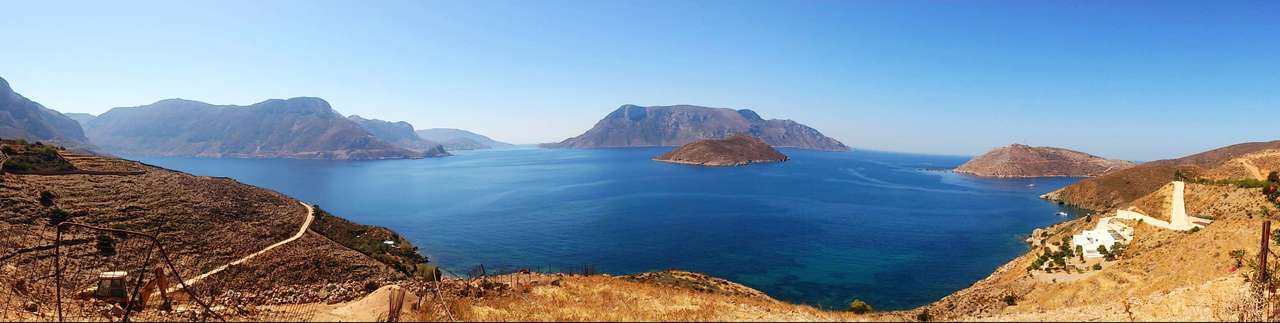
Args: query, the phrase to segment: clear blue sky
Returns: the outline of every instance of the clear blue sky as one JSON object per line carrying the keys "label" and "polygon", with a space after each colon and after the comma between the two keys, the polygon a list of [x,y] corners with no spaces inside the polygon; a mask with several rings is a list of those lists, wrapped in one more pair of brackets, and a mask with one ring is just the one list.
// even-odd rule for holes
{"label": "clear blue sky", "polygon": [[7,1],[0,5],[0,73],[21,93],[59,111],[100,113],[117,106],[137,106],[173,96],[221,104],[250,104],[269,98],[322,96],[343,113],[410,122],[419,128],[457,126],[516,143],[551,142],[581,133],[620,104],[658,105],[685,104],[754,109],[767,118],[787,118],[806,123],[856,148],[969,155],[1013,142],[1067,147],[1110,157],[1143,160],[1167,158],[1238,142],[1280,139],[1280,2],[1060,1],[971,2],[967,1],[459,1],[197,1],[117,2]]}

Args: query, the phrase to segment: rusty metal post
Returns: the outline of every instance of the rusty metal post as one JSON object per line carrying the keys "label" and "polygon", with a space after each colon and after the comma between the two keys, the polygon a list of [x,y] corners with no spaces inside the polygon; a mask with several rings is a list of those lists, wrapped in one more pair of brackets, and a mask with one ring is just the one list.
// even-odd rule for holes
{"label": "rusty metal post", "polygon": [[62,278],[62,274],[60,258],[60,247],[63,228],[60,222],[59,224],[55,226],[56,230],[55,251],[55,255],[54,259],[55,263],[55,280],[56,302],[58,321],[63,323],[61,287]]}
{"label": "rusty metal post", "polygon": [[[154,249],[158,242],[152,241],[151,245],[148,247],[146,255],[139,274],[137,278],[132,293],[127,298],[122,318],[122,322],[129,322],[129,316],[138,302],[135,298],[138,298],[143,285],[145,276],[149,267],[149,262],[153,253]],[[141,296],[145,298],[146,294]],[[139,308],[140,312],[143,309]]]}
{"label": "rusty metal post", "polygon": [[1259,271],[1258,282],[1267,289],[1271,289],[1268,283],[1268,274],[1267,259],[1269,254],[1270,234],[1271,221],[1267,220],[1263,222],[1261,237],[1261,241],[1259,259]]}

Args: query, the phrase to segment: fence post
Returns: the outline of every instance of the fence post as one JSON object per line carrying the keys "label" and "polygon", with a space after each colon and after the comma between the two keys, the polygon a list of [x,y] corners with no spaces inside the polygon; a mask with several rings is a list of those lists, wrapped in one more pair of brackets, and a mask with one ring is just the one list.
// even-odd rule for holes
{"label": "fence post", "polygon": [[56,302],[58,321],[63,323],[61,287],[62,275],[60,256],[60,247],[63,228],[60,222],[59,224],[55,226],[56,230],[55,248],[55,255],[54,259],[55,263],[55,280]]}
{"label": "fence post", "polygon": [[1267,260],[1269,253],[1270,231],[1271,221],[1267,220],[1263,222],[1261,237],[1261,241],[1259,259],[1259,273],[1258,282],[1263,285],[1266,289],[1271,289],[1268,283]]}

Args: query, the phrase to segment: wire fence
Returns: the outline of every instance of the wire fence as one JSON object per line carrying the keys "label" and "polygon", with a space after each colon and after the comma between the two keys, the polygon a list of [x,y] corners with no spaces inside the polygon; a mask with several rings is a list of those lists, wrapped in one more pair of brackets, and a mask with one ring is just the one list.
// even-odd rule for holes
{"label": "wire fence", "polygon": [[[150,321],[269,321],[296,322],[335,319],[320,315],[344,304],[362,302],[379,293],[371,318],[380,321],[419,320],[460,320],[466,317],[456,306],[464,300],[531,290],[534,274],[556,273],[574,275],[594,275],[596,269],[590,265],[537,268],[514,266],[475,266],[461,275],[444,268],[431,267],[432,274],[417,273],[384,291],[383,283],[369,281],[320,285],[304,284],[296,277],[268,272],[242,265],[229,266],[214,274],[207,275],[227,262],[193,254],[176,254],[154,236],[144,233],[65,222],[46,225],[16,225],[0,221],[0,262],[0,321],[56,322],[61,321],[93,322]],[[327,294],[344,292],[358,297],[334,301]],[[257,257],[253,261],[271,262],[270,257]],[[316,269],[326,264],[312,264]]]}

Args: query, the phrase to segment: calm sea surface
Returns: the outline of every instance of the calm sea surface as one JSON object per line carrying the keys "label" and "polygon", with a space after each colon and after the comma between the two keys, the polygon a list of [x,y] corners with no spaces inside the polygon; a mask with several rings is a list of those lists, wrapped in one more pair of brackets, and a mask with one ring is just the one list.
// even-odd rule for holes
{"label": "calm sea surface", "polygon": [[782,150],[794,159],[784,163],[732,168],[707,168],[654,162],[649,159],[669,149],[552,150],[519,147],[515,149],[463,152],[449,158],[384,161],[338,161],[132,157],[143,162],[195,174],[231,177],[250,184],[277,190],[358,222],[389,227],[410,238],[431,260],[460,275],[480,263],[489,268],[531,267],[546,270],[572,270],[588,263],[600,272],[620,274],[675,268],[707,273],[746,284],[779,299],[831,308],[844,308],[851,299],[862,299],[879,309],[900,309],[926,304],[985,277],[998,266],[1028,249],[1019,239],[1033,229],[1065,220],[1057,205],[1037,199],[1040,194],[1075,182],[1072,178],[1016,179],[980,179],[939,170],[958,166],[967,158],[860,151],[847,153]]}

